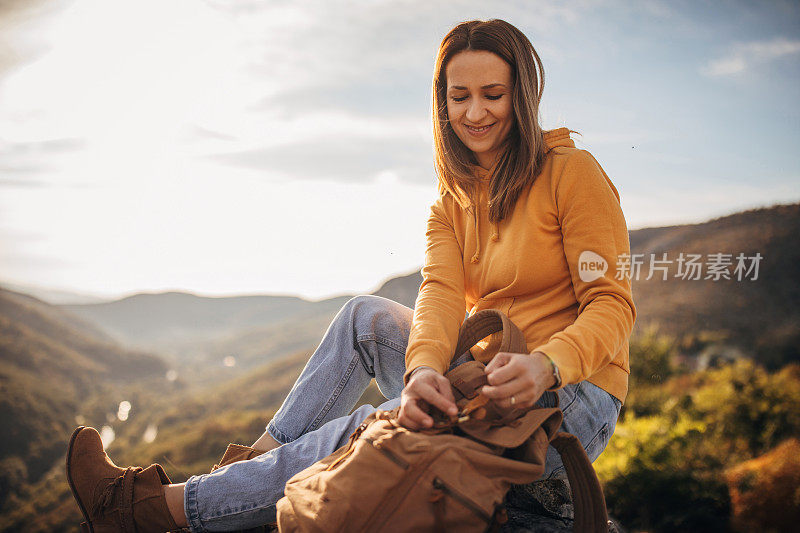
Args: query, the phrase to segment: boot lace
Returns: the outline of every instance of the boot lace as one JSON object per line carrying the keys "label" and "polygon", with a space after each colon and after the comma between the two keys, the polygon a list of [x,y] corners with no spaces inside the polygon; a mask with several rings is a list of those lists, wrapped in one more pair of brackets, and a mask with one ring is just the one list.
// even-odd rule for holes
{"label": "boot lace", "polygon": [[[124,480],[125,474],[119,476],[107,485],[103,490],[99,498],[97,499],[92,508],[92,516],[105,515],[106,511],[112,504],[115,492],[119,489],[121,490]],[[143,469],[141,467],[131,468],[130,469],[137,473]]]}

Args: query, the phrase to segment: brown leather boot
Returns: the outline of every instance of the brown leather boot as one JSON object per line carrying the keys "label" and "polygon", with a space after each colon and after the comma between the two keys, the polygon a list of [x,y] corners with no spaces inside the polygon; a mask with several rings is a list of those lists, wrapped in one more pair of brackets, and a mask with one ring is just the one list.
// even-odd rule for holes
{"label": "brown leather boot", "polygon": [[171,483],[161,465],[154,464],[146,468],[136,467],[121,468],[114,464],[105,452],[98,432],[93,428],[80,426],[74,431],[69,444],[66,461],[67,480],[85,520],[80,526],[83,532],[106,533],[114,532],[161,533],[180,530],[168,510],[162,485]]}
{"label": "brown leather boot", "polygon": [[227,447],[225,452],[219,464],[215,464],[210,471],[212,472],[221,467],[229,464],[254,458],[264,453],[251,447],[232,443],[230,443]]}

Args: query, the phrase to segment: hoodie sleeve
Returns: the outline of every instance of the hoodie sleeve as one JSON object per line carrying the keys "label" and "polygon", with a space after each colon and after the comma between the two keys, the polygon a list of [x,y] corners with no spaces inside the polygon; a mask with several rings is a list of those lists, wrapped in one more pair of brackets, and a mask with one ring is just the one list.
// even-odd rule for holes
{"label": "hoodie sleeve", "polygon": [[428,366],[443,374],[448,368],[458,337],[458,333],[465,316],[465,281],[462,251],[456,237],[452,221],[447,215],[445,207],[445,194],[440,194],[431,207],[427,224],[425,261],[421,272],[423,278],[416,301],[405,359],[407,369],[404,378],[404,383],[408,382],[409,374],[418,366]]}
{"label": "hoodie sleeve", "polygon": [[[617,276],[617,256],[630,253],[629,237],[617,190],[594,157],[587,150],[578,150],[568,158],[553,191],[561,228],[563,248],[578,306],[578,315],[574,322],[563,330],[552,335],[547,342],[533,349],[547,354],[558,365],[562,378],[562,386],[579,382],[588,378],[608,364],[629,339],[636,316],[636,310],[632,297],[631,282],[628,276]],[[600,262],[597,255],[607,264],[607,271],[596,279],[581,270],[581,262]]]}

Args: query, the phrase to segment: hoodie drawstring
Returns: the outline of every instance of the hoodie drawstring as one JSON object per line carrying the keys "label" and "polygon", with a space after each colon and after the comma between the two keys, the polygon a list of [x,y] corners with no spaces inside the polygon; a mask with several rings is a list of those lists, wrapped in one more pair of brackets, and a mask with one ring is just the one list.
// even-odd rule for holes
{"label": "hoodie drawstring", "polygon": [[[574,142],[570,136],[570,130],[566,127],[562,126],[553,130],[543,131],[543,135],[546,149],[547,152],[556,147],[562,147],[575,148]],[[474,224],[474,229],[476,241],[476,250],[471,259],[471,263],[475,264],[479,262],[481,254],[480,237],[477,207],[473,202],[471,208]],[[482,180],[487,179],[487,176],[491,176],[495,169],[496,164],[488,170],[476,165],[474,168],[474,174]],[[500,238],[498,222],[491,222],[492,228],[492,233],[490,239],[493,242],[497,242]]]}
{"label": "hoodie drawstring", "polygon": [[[471,206],[471,213],[473,217],[474,225],[474,232],[476,240],[476,250],[471,259],[471,263],[475,264],[479,262],[481,253],[481,248],[479,226],[477,210],[477,206],[473,203]],[[500,240],[499,228],[499,224],[496,220],[491,222],[492,228],[491,242],[496,242]]]}
{"label": "hoodie drawstring", "polygon": [[480,256],[480,238],[476,205],[473,203],[471,206],[471,210],[473,218],[474,224],[474,232],[476,240],[476,250],[474,254],[471,259],[471,263],[478,263]]}

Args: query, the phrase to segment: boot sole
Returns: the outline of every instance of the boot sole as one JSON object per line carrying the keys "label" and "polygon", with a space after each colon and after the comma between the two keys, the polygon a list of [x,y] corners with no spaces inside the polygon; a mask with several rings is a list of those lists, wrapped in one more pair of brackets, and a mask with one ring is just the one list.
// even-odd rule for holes
{"label": "boot sole", "polygon": [[70,465],[74,442],[77,436],[81,430],[85,429],[85,426],[79,426],[73,433],[69,442],[66,458],[66,477],[73,496],[77,503],[85,521],[81,525],[81,531],[92,533],[94,533],[88,514],[81,500],[73,483]]}

